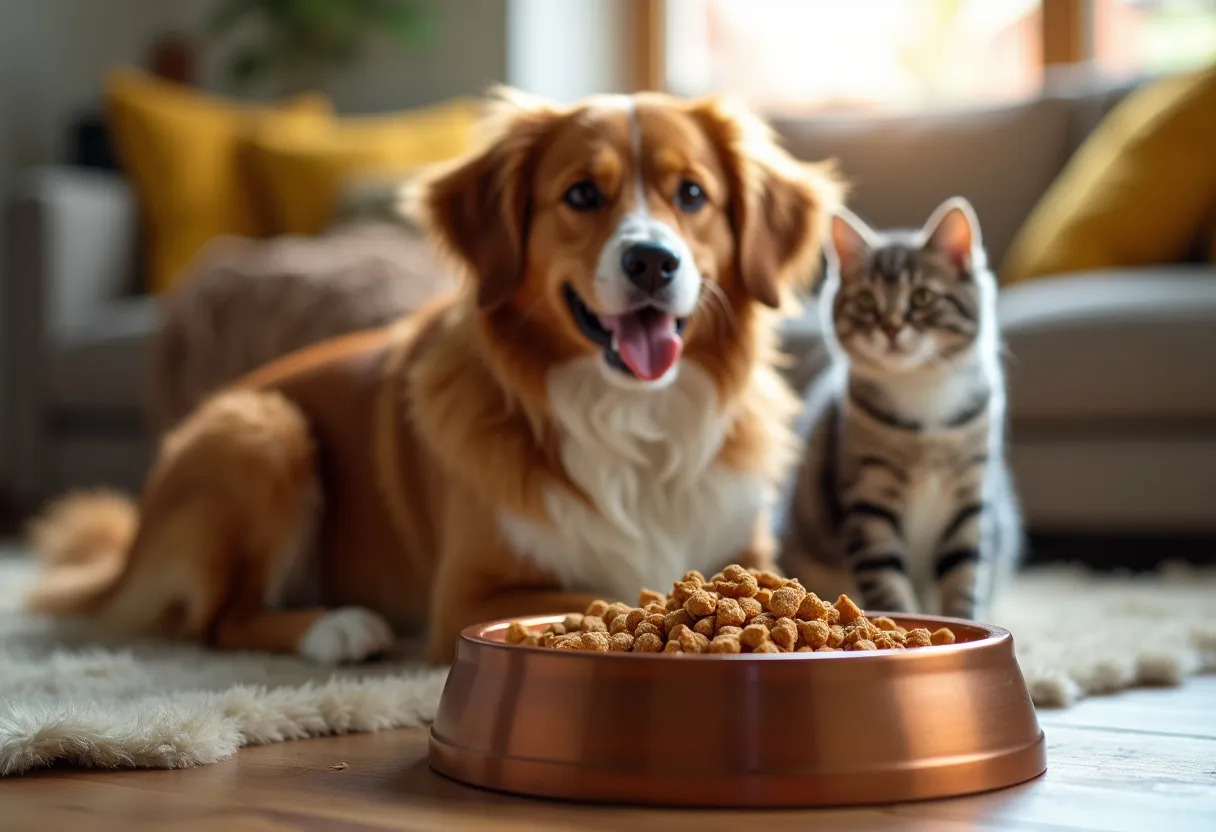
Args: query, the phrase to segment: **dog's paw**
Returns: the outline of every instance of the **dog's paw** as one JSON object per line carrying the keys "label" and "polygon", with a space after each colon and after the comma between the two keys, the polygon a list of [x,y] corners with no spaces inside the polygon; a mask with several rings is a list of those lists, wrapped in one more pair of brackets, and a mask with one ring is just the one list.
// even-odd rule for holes
{"label": "dog's paw", "polygon": [[360,661],[387,650],[393,646],[395,639],[391,626],[379,615],[361,607],[345,607],[331,611],[315,622],[299,641],[298,651],[301,656],[321,664],[334,664]]}

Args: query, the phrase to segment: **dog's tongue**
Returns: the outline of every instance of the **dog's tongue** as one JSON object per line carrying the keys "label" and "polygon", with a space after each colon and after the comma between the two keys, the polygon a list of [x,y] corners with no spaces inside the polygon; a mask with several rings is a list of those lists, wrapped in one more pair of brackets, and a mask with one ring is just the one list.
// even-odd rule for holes
{"label": "dog's tongue", "polygon": [[621,316],[604,317],[601,321],[605,328],[617,334],[616,346],[621,359],[637,377],[649,381],[661,378],[677,361],[682,351],[683,340],[676,330],[676,321],[673,315],[663,312],[646,310]]}

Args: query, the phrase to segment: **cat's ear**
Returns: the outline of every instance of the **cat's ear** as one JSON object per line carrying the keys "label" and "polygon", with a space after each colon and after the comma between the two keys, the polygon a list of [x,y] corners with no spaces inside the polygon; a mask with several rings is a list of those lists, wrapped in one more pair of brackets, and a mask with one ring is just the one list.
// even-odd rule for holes
{"label": "cat's ear", "polygon": [[830,262],[841,276],[854,274],[859,268],[868,254],[875,248],[875,234],[866,223],[847,209],[841,207],[834,212],[830,221],[829,244],[826,248],[826,254]]}
{"label": "cat's ear", "polygon": [[943,202],[932,214],[923,229],[924,248],[941,254],[958,271],[965,273],[972,271],[974,252],[981,246],[979,225],[974,210],[968,201],[959,195]]}

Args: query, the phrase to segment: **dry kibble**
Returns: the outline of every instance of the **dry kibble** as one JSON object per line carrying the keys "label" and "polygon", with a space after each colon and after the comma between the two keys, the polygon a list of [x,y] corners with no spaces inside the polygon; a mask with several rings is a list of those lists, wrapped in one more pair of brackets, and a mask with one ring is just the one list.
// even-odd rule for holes
{"label": "dry kibble", "polygon": [[603,619],[598,616],[590,615],[585,615],[581,623],[581,629],[585,632],[602,632],[606,633],[608,629]]}
{"label": "dry kibble", "polygon": [[638,606],[644,608],[649,604],[653,603],[657,603],[661,604],[665,603],[665,596],[661,593],[653,590],[643,589],[640,593]]}
{"label": "dry kibble", "polygon": [[609,608],[608,602],[601,600],[592,601],[585,611],[585,616],[594,616],[603,619]]}
{"label": "dry kibble", "polygon": [[795,579],[785,579],[775,573],[733,564],[708,579],[694,569],[675,582],[668,596],[645,589],[639,593],[639,607],[602,600],[591,601],[584,614],[573,613],[535,633],[517,621],[508,625],[504,638],[508,644],[594,652],[743,653],[825,652],[921,648],[954,643],[956,636],[949,628],[908,630],[886,615],[869,620],[855,602],[845,594],[830,605]]}
{"label": "dry kibble", "polygon": [[610,636],[610,649],[615,652],[630,652],[635,641],[634,637],[627,632],[619,632]]}
{"label": "dry kibble", "polygon": [[844,627],[838,624],[834,624],[829,626],[829,634],[827,642],[827,646],[838,648],[844,643],[845,633]]}
{"label": "dry kibble", "polygon": [[863,616],[862,610],[846,595],[841,594],[833,606],[840,612],[840,623],[845,624],[850,623]]}
{"label": "dry kibble", "polygon": [[692,630],[686,628],[679,638],[680,645],[684,652],[691,653],[704,653],[709,652],[710,640],[705,636]]}
{"label": "dry kibble", "polygon": [[779,619],[769,635],[773,641],[786,650],[792,650],[796,644],[798,637],[798,632],[797,627],[793,619],[786,617]]}
{"label": "dry kibble", "polygon": [[748,597],[736,599],[745,616],[744,623],[749,622],[764,611],[761,605],[755,598]]}
{"label": "dry kibble", "polygon": [[827,644],[830,631],[830,627],[826,622],[817,619],[809,621],[798,621],[797,626],[802,640],[812,648],[818,648]]}
{"label": "dry kibble", "polygon": [[715,625],[717,629],[729,626],[742,626],[746,621],[747,617],[739,601],[732,598],[720,598],[717,603],[715,618]]}
{"label": "dry kibble", "polygon": [[744,628],[739,636],[740,642],[745,646],[755,649],[760,645],[768,642],[770,637],[768,628],[761,624],[751,624]]}
{"label": "dry kibble", "polygon": [[688,597],[684,604],[684,609],[691,615],[698,618],[711,615],[717,610],[718,600],[714,593],[704,590],[698,590]]}
{"label": "dry kibble", "polygon": [[528,629],[519,622],[512,622],[508,627],[505,637],[507,644],[522,644],[530,635]]}
{"label": "dry kibble", "polygon": [[742,648],[739,638],[735,635],[719,634],[710,643],[709,648],[709,652],[714,653],[729,653],[733,654],[740,653]]}
{"label": "dry kibble", "polygon": [[656,633],[643,633],[635,637],[633,645],[633,652],[659,652],[663,650],[663,642]]}
{"label": "dry kibble", "polygon": [[665,631],[669,636],[675,627],[682,624],[686,626],[691,626],[694,622],[691,616],[684,610],[680,608],[668,614],[664,620],[663,626]]}
{"label": "dry kibble", "polygon": [[797,586],[785,586],[772,591],[769,607],[770,611],[777,617],[792,618],[796,615],[802,601],[806,594],[804,590]]}
{"label": "dry kibble", "polygon": [[953,644],[955,641],[955,635],[950,629],[943,627],[931,633],[931,645],[942,645]]}

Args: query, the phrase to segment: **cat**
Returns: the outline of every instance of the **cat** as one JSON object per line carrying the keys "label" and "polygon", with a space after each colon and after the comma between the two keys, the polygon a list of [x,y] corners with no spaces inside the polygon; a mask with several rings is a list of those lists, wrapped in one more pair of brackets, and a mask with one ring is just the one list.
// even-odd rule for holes
{"label": "cat", "polygon": [[833,215],[826,252],[827,270],[817,303],[831,363],[811,387],[802,417],[803,459],[790,485],[782,538],[781,567],[809,587],[858,593],[867,609],[911,614],[932,613],[974,620],[988,615],[995,587],[1006,583],[1022,554],[1021,512],[1005,457],[1005,393],[996,307],[996,281],[987,264],[976,214],[965,198],[954,197],[939,205],[920,231],[875,231],[845,208]]}

